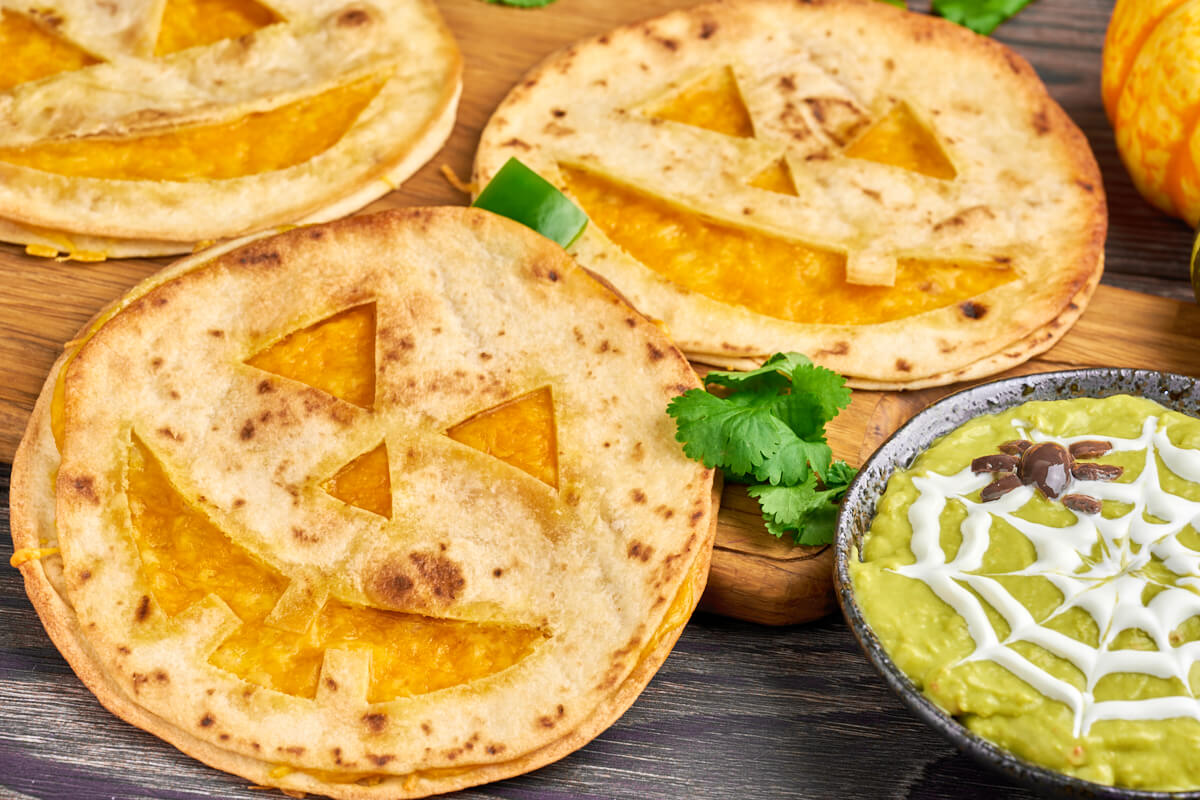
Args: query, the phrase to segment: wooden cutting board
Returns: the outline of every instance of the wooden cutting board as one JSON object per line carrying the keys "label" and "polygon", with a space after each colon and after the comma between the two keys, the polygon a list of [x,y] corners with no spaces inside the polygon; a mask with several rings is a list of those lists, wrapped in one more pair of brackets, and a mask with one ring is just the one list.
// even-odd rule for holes
{"label": "wooden cutting board", "polygon": [[[515,9],[472,0],[439,0],[438,4],[464,51],[466,68],[458,124],[446,148],[399,190],[374,203],[367,211],[407,205],[465,203],[466,197],[451,187],[439,170],[443,165],[468,178],[479,134],[493,109],[521,75],[547,55],[577,39],[691,3],[686,0],[561,0],[543,9]],[[11,461],[32,405],[54,359],[80,326],[100,308],[170,260],[130,259],[85,265],[26,257],[20,247],[0,246],[0,461]],[[795,548],[765,534],[755,502],[738,486],[725,489],[710,584],[703,606],[716,612],[771,624],[787,624],[817,617],[832,611],[831,556],[827,548]],[[1076,328],[1051,352],[1021,369],[1025,372],[1088,365],[1152,367],[1200,375],[1200,310],[1193,306],[1102,286]],[[889,432],[922,407],[951,389],[937,389],[907,394],[858,392],[850,408],[831,424],[830,439],[836,455],[858,465]]]}
{"label": "wooden cutting board", "polygon": [[[766,624],[789,624],[811,620],[836,609],[832,584],[833,548],[793,547],[768,535],[757,512],[757,503],[738,486],[725,487],[708,590],[702,599],[702,609]],[[1200,377],[1200,306],[1101,285],[1083,316],[1055,347],[1035,359],[996,377],[1096,366],[1148,368]],[[962,383],[912,392],[854,392],[850,407],[827,426],[828,439],[836,457],[860,466],[888,436],[919,411],[943,396],[975,384]]]}

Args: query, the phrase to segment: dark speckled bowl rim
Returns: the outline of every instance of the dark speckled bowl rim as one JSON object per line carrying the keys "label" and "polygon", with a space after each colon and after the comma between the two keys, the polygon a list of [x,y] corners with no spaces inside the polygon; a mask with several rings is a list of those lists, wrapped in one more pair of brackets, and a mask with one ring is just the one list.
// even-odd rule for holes
{"label": "dark speckled bowl rim", "polygon": [[978,385],[948,396],[930,405],[897,430],[865,463],[848,490],[838,517],[835,547],[835,586],[842,612],[864,652],[891,689],[912,712],[976,761],[1039,793],[1071,798],[1110,798],[1114,800],[1200,800],[1200,790],[1174,792],[1142,790],[1108,786],[1076,778],[1026,761],[978,736],[933,703],[896,667],[862,616],[854,597],[848,569],[849,557],[858,555],[861,539],[873,518],[876,504],[894,469],[910,466],[914,458],[937,439],[979,414],[998,413],[1027,401],[1130,394],[1155,400],[1168,408],[1200,418],[1200,379],[1174,374],[1123,368],[1089,368],[1018,376]]}

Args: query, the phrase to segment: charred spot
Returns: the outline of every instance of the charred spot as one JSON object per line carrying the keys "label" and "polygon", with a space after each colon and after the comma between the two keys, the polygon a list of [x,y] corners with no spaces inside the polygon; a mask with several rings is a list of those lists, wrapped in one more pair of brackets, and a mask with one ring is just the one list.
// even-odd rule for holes
{"label": "charred spot", "polygon": [[243,253],[238,260],[241,265],[254,266],[275,266],[281,263],[281,258],[279,253],[274,250],[260,250],[256,249]]}
{"label": "charred spot", "polygon": [[245,506],[246,500],[242,498],[235,498],[233,501],[233,508],[239,508]]}
{"label": "charred spot", "polygon": [[549,270],[547,274],[548,279],[552,282],[557,282],[559,278],[557,271],[553,270]]}
{"label": "charred spot", "polygon": [[1044,135],[1050,132],[1052,127],[1047,110],[1043,107],[1038,109],[1033,115],[1032,122],[1035,132],[1039,135]]}
{"label": "charred spot", "polygon": [[521,139],[514,137],[502,143],[503,148],[504,147],[514,148],[524,150],[530,150],[531,146]]}
{"label": "charred spot", "polygon": [[550,716],[544,715],[538,718],[538,722],[541,727],[548,728],[553,728],[556,724],[556,720]]}
{"label": "charred spot", "polygon": [[375,580],[375,589],[385,603],[393,606],[402,604],[408,597],[414,588],[414,581],[410,576],[393,568],[392,572],[385,569]]}
{"label": "charred spot", "polygon": [[310,230],[308,234],[310,239],[315,240],[320,240],[324,235],[324,231],[318,228],[315,228]]}
{"label": "charred spot", "polygon": [[716,22],[711,20],[707,20],[702,23],[699,33],[701,39],[706,40],[712,37],[718,29],[718,26]]}
{"label": "charred spot", "polygon": [[648,343],[647,347],[649,359],[654,362],[656,362],[662,359],[666,356],[666,352],[659,348],[654,343]]}
{"label": "charred spot", "polygon": [[796,84],[793,75],[784,75],[779,80],[779,86],[782,90],[791,92],[796,90]]}
{"label": "charred spot", "polygon": [[551,110],[551,113],[554,117],[559,118],[565,117],[567,113],[565,109],[559,108],[555,108]]}
{"label": "charred spot", "polygon": [[694,388],[684,384],[677,384],[672,387],[674,394],[679,395],[684,394],[692,388]]}
{"label": "charred spot", "polygon": [[79,582],[85,582],[91,578],[92,574],[90,570],[84,568],[79,574]]}
{"label": "charred spot", "polygon": [[954,352],[957,348],[957,344],[944,340],[939,340],[939,352],[943,354],[948,354]]}
{"label": "charred spot", "polygon": [[167,297],[160,295],[156,295],[152,301],[154,306],[161,307],[167,305],[169,301]]}
{"label": "charred spot", "polygon": [[690,520],[692,524],[698,523],[702,519],[704,515],[704,510],[698,510],[693,512],[690,516]]}
{"label": "charred spot", "polygon": [[859,187],[865,196],[877,202],[882,202],[882,195],[877,191],[863,187]]}
{"label": "charred spot", "polygon": [[611,346],[609,341],[605,339],[601,341],[600,345],[598,347],[598,352],[603,353],[609,351]]}
{"label": "charred spot", "polygon": [[221,733],[218,737],[220,741],[225,742],[231,738],[230,734],[226,733]]}
{"label": "charred spot", "polygon": [[209,727],[214,724],[215,720],[211,714],[206,714],[199,720],[199,725],[202,727]]}
{"label": "charred spot", "polygon": [[643,460],[645,455],[643,442],[639,441],[634,444],[632,451],[632,455],[635,461],[639,461]]}
{"label": "charred spot", "polygon": [[460,566],[447,558],[420,553],[410,553],[409,558],[416,568],[420,576],[435,596],[441,599],[454,600],[465,585],[465,581]]}
{"label": "charred spot", "polygon": [[636,320],[631,317],[625,317],[624,321],[627,327],[632,328],[636,327]]}
{"label": "charred spot", "polygon": [[162,670],[156,670],[152,676],[155,681],[156,682],[161,684],[169,682],[169,678],[166,672]]}
{"label": "charred spot", "polygon": [[964,316],[971,319],[979,319],[985,316],[987,312],[987,307],[982,304],[972,301],[966,301],[958,305],[959,309]]}
{"label": "charred spot", "polygon": [[657,37],[656,40],[661,45],[668,50],[673,52],[677,50],[679,46],[679,42],[678,40],[666,37]]}
{"label": "charred spot", "polygon": [[257,387],[257,392],[260,394],[265,394],[270,393],[275,389],[269,380],[262,380]]}
{"label": "charred spot", "polygon": [[329,691],[337,691],[339,687],[338,683],[333,678],[327,677],[324,680],[324,684]]}
{"label": "charred spot", "polygon": [[179,392],[173,389],[167,394],[173,399],[180,399],[181,396]]}
{"label": "charred spot", "polygon": [[849,343],[845,341],[836,341],[831,347],[818,351],[817,355],[844,355],[848,353],[850,348]]}
{"label": "charred spot", "polygon": [[490,744],[485,748],[486,752],[490,755],[497,755],[505,751],[506,747],[502,744]]}
{"label": "charred spot", "polygon": [[642,561],[644,563],[649,560],[654,549],[650,546],[635,540],[630,545],[628,549],[627,554],[630,559]]}
{"label": "charred spot", "polygon": [[277,749],[292,755],[297,756],[303,755],[306,750],[306,748],[302,746],[287,746],[289,747],[277,748]]}
{"label": "charred spot", "polygon": [[163,358],[159,357],[156,357],[151,360],[150,364],[153,369],[160,369],[164,362]]}
{"label": "charred spot", "polygon": [[247,420],[241,429],[239,435],[241,440],[247,441],[253,438],[255,434],[255,428],[253,420]]}
{"label": "charred spot", "polygon": [[387,724],[387,715],[382,713],[367,713],[362,716],[363,723],[374,733],[381,733]]}
{"label": "charred spot", "polygon": [[341,765],[342,763],[342,751],[340,747],[332,748],[331,753],[333,757],[336,764]]}
{"label": "charred spot", "polygon": [[1012,258],[1008,256],[997,256],[992,259],[994,263],[1001,264],[1009,264],[1012,262]]}
{"label": "charred spot", "polygon": [[492,573],[494,577],[498,578],[503,575],[503,569],[499,567],[493,569]]}
{"label": "charred spot", "polygon": [[897,371],[904,372],[911,372],[912,368],[912,364],[904,359],[897,359],[895,363],[895,367]]}
{"label": "charred spot", "polygon": [[1074,182],[1085,192],[1091,193],[1095,191],[1095,186],[1091,182],[1080,179],[1078,179]]}
{"label": "charred spot", "polygon": [[367,754],[367,758],[378,767],[383,767],[392,761],[395,757],[389,754],[385,755]]}
{"label": "charred spot", "polygon": [[183,437],[182,435],[175,432],[170,427],[162,427],[157,430],[156,433],[161,436],[175,441],[182,441]]}
{"label": "charred spot", "polygon": [[610,43],[610,38],[608,34],[605,34],[599,37],[598,42],[603,45],[606,45]]}
{"label": "charred spot", "polygon": [[310,544],[319,541],[320,537],[315,534],[310,533],[301,528],[293,526],[291,529],[291,533],[294,539],[301,543]]}
{"label": "charred spot", "polygon": [[142,595],[139,601],[135,614],[136,621],[140,623],[145,621],[149,615],[151,610],[150,597],[147,595]]}
{"label": "charred spot", "polygon": [[129,655],[131,652],[130,648],[124,645],[122,645],[117,648],[119,653],[123,655]]}
{"label": "charred spot", "polygon": [[631,497],[634,502],[640,504],[644,504],[647,499],[646,495],[642,489],[634,489],[631,493]]}
{"label": "charred spot", "polygon": [[884,66],[887,71],[893,71],[895,68],[895,63],[893,59],[887,58],[884,62]]}
{"label": "charred spot", "polygon": [[350,9],[341,13],[336,19],[336,24],[340,27],[360,27],[366,24],[370,21],[370,16],[364,9]]}
{"label": "charred spot", "polygon": [[432,732],[432,725],[428,722],[422,722],[420,727],[421,727],[422,732],[429,736]]}
{"label": "charred spot", "polygon": [[224,338],[225,334],[224,330],[216,329],[211,329],[207,332],[211,337],[218,338]]}

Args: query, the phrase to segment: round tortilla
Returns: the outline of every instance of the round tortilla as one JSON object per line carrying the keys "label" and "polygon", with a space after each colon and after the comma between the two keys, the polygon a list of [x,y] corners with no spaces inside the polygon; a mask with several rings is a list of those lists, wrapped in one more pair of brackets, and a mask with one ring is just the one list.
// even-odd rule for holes
{"label": "round tortilla", "polygon": [[[61,174],[0,160],[0,238],[75,253],[123,257],[189,252],[195,245],[286,225],[323,221],[354,211],[395,188],[428,160],[450,135],[461,90],[461,57],[449,31],[430,0],[393,0],[307,3],[273,0],[270,7],[285,20],[244,36],[155,58],[134,48],[107,61],[22,84],[0,94],[0,148],[19,148],[80,138],[120,139],[230,123],[363,80],[382,80],[381,87],[338,140],[319,154],[292,166],[229,178],[185,180],[112,179]],[[63,9],[62,15],[99,13],[91,4]],[[66,16],[65,31],[77,18]]]}
{"label": "round tortilla", "polygon": [[[554,245],[513,222],[469,209],[415,209],[346,220],[188,259],[135,290],[95,323],[54,367],[14,463],[12,502],[15,547],[57,546],[64,552],[22,565],[28,591],[52,638],[79,675],[109,709],[210,764],[263,784],[345,798],[416,797],[518,774],[566,755],[607,727],[633,701],[665,657],[703,589],[715,526],[713,474],[681,455],[662,407],[698,382],[683,358],[656,329],[592,279]],[[229,610],[212,596],[161,624],[128,543],[129,510],[121,477],[131,434],[143,439],[187,498],[254,555],[347,603],[378,604],[373,579],[408,552],[436,551],[462,578],[450,599],[432,594],[382,600],[414,613],[465,620],[535,620],[551,634],[529,656],[498,674],[432,693],[371,704],[344,694],[307,700],[253,685],[188,654],[185,643]],[[377,407],[372,411],[314,400],[313,389],[276,382],[262,395],[263,374],[242,363],[256,341],[373,298],[378,313]],[[409,469],[394,502],[427,510],[421,536],[408,535],[414,517],[399,513],[387,522],[307,493],[298,505],[276,479],[285,472],[321,477],[331,447],[342,460],[383,434],[394,461],[412,436],[446,468],[471,467],[454,486],[444,471]],[[448,446],[440,432],[470,411],[548,382],[554,395],[560,478],[557,491],[510,466]],[[261,403],[288,405],[296,423],[285,433],[263,423],[249,439],[241,415],[261,421]],[[64,455],[60,457],[52,431],[54,387],[66,370]],[[326,544],[288,536],[301,523]],[[454,538],[428,520],[454,517]],[[565,329],[575,345],[555,348]],[[503,561],[504,581],[488,573]]]}
{"label": "round tortilla", "polygon": [[[1005,46],[940,19],[902,11],[875,0],[734,0],[675,12],[578,43],[547,59],[522,80],[495,112],[482,137],[473,179],[482,187],[508,158],[516,157],[568,192],[561,164],[590,172],[722,225],[845,253],[849,263],[908,258],[998,263],[1016,271],[1016,279],[961,302],[887,322],[856,325],[793,323],[682,288],[638,261],[592,223],[570,250],[584,266],[605,276],[645,314],[663,320],[681,350],[698,361],[757,363],[776,351],[800,351],[853,380],[882,385],[913,385],[984,362],[1051,324],[1101,271],[1107,212],[1098,168],[1083,135],[1054,101],[1029,65]],[[958,174],[948,181],[844,154],[860,134],[899,103],[927,122]],[[655,116],[663,101],[722,64],[731,69],[753,126],[754,135],[741,138]],[[751,186],[751,179],[783,157],[799,197]]]}

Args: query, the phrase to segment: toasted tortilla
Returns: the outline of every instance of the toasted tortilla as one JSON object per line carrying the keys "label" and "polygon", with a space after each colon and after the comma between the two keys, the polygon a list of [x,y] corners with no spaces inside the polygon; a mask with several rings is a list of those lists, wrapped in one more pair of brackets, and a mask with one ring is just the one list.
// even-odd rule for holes
{"label": "toasted tortilla", "polygon": [[[773,352],[797,350],[859,382],[914,385],[979,364],[1011,364],[1001,354],[1068,312],[1071,301],[1101,273],[1107,214],[1099,170],[1082,134],[1053,100],[1028,64],[1008,48],[943,20],[899,10],[874,0],[738,0],[679,11],[582,41],[551,57],[524,78],[497,109],[482,137],[473,180],[482,187],[508,158],[516,157],[574,196],[586,212],[596,199],[573,189],[583,174],[624,199],[651,198],[660,217],[681,220],[677,229],[654,228],[621,201],[609,203],[610,220],[594,221],[571,249],[582,264],[608,278],[645,314],[663,320],[682,351],[700,361],[758,363]],[[764,246],[798,247],[845,264],[840,282],[852,296],[856,283],[880,298],[906,264],[967,265],[961,269],[1006,271],[991,288],[913,314],[880,321],[829,323],[805,315],[804,277],[786,277],[787,258],[776,254],[780,284],[754,302],[771,308],[776,296],[794,299],[791,315],[778,316],[687,283],[718,261],[726,232]],[[925,166],[897,166],[867,145],[897,115],[921,133]],[[653,248],[674,237],[683,239],[674,273],[632,254],[635,245]],[[718,268],[731,291],[744,291],[756,259],[753,254]],[[719,242],[687,249],[687,232],[704,226]],[[936,306],[939,287],[918,282],[912,296]],[[738,94],[721,101],[719,70],[727,70]],[[695,108],[717,109],[706,119]]]}
{"label": "toasted tortilla", "polygon": [[[140,287],[95,320],[59,361],[41,396],[14,464],[12,507],[14,546],[63,550],[22,564],[28,591],[55,644],[107,708],[204,761],[262,784],[347,798],[417,797],[517,774],[564,756],[607,727],[630,704],[662,662],[703,590],[715,522],[713,472],[683,458],[660,407],[698,381],[664,336],[546,240],[510,221],[470,209],[414,209],[307,228],[185,261]],[[313,637],[322,602],[441,624],[479,627],[539,631],[533,650],[499,671],[435,689],[367,702],[377,680],[351,646],[327,649],[315,696],[299,696],[216,666],[205,656],[242,625],[222,595],[210,594],[173,613],[138,528],[137,449],[158,461],[174,492],[257,562],[291,582],[265,627],[264,639],[306,628]],[[296,329],[371,303],[376,317],[374,401],[364,407],[246,363]],[[557,486],[446,435],[481,412],[547,386],[553,398]],[[390,517],[370,513],[327,492],[331,471],[383,440],[392,466]],[[573,345],[557,348],[565,328]]]}
{"label": "toasted tortilla", "polygon": [[[70,41],[97,51],[98,62],[20,83],[0,93],[0,238],[86,257],[150,255],[187,252],[197,243],[226,239],[283,225],[322,221],[355,210],[394,188],[434,154],[450,133],[461,88],[461,61],[457,47],[433,5],[426,0],[304,3],[273,0],[268,9],[277,21],[242,35],[159,55],[145,52],[144,39],[158,36],[164,4],[112,4],[125,17],[149,14],[154,25],[138,27],[118,56],[109,52],[124,39],[109,36],[103,44]],[[59,22],[53,34],[65,39],[77,28],[101,30],[88,15],[105,16],[105,4],[65,3],[50,16]],[[186,162],[190,136],[199,141],[195,168]],[[218,169],[207,164],[227,152],[231,163]],[[302,142],[285,157],[278,154],[289,139]],[[277,146],[254,150],[255,144],[270,140]],[[25,11],[15,5],[5,19]]]}

